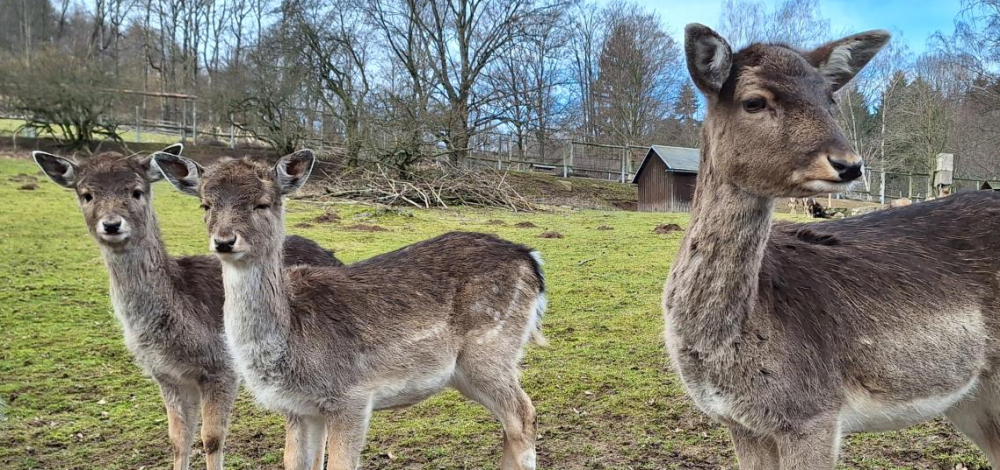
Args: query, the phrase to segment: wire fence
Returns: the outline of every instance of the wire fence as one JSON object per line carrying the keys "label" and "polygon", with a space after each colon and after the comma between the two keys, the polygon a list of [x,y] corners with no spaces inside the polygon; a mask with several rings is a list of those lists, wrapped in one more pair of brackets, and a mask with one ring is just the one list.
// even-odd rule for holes
{"label": "wire fence", "polygon": [[[541,139],[534,135],[517,135],[501,132],[481,132],[471,136],[463,164],[469,167],[486,166],[502,170],[534,171],[567,177],[582,177],[629,183],[649,147],[615,145],[585,141],[570,135],[559,135]],[[154,93],[140,97],[157,103],[154,110],[136,103],[130,116],[118,111],[114,117],[101,117],[114,120],[118,134],[127,143],[165,143],[182,142],[196,147],[200,145],[236,149],[265,149],[271,145],[257,137],[257,129],[245,129],[231,123],[236,121],[232,115],[226,125],[210,125],[202,114],[200,122],[195,98],[184,95],[161,96]],[[346,145],[342,133],[327,115],[316,112],[302,115],[306,121],[302,127],[301,143],[322,153],[343,150]],[[380,129],[366,132],[365,143],[358,158],[363,161],[376,161],[397,148],[399,142],[409,136]],[[28,118],[11,111],[0,102],[0,135],[31,138],[46,137],[38,135],[30,128],[19,128]],[[428,133],[422,140],[421,153],[432,158],[447,159],[450,153],[436,137]],[[164,119],[165,115],[179,120]],[[56,134],[48,137],[63,138]]]}
{"label": "wire fence", "polygon": [[[626,183],[631,181],[649,147],[606,144],[572,135],[562,134],[542,138],[534,134],[519,135],[494,131],[481,132],[471,136],[465,158],[460,162],[467,167],[488,167],[500,170],[533,171],[565,177],[585,177]],[[180,141],[189,145],[236,149],[268,149],[271,145],[257,137],[259,129],[243,129],[236,124],[214,125],[208,123],[204,113],[199,117],[196,96],[165,93],[126,92],[132,113],[126,113],[119,109],[113,117],[100,117],[116,121],[119,136],[128,143],[171,143]],[[881,203],[903,198],[919,201],[939,195],[940,188],[933,188],[933,176],[928,174],[870,170],[861,183],[839,197]],[[296,110],[303,123],[302,144],[318,150],[322,153],[342,151],[345,146],[344,134],[331,114],[307,110]],[[365,136],[366,143],[358,157],[363,161],[376,161],[397,148],[400,141],[412,136],[380,127],[376,130],[369,129]],[[13,112],[0,96],[0,134],[34,138],[40,137],[27,128],[19,129],[26,117]],[[952,193],[1000,186],[995,178],[956,178],[948,189]],[[420,145],[422,154],[430,158],[447,159],[451,154],[437,137],[427,132]],[[229,116],[228,123],[236,122],[235,116]]]}
{"label": "wire fence", "polygon": [[942,188],[934,187],[933,182],[933,176],[925,173],[913,173],[870,171],[864,181],[855,185],[851,191],[843,193],[840,197],[871,202],[887,203],[891,201],[905,198],[915,202],[922,201],[948,194],[985,189],[1000,189],[1000,185],[996,179],[985,178],[952,178],[952,184]]}

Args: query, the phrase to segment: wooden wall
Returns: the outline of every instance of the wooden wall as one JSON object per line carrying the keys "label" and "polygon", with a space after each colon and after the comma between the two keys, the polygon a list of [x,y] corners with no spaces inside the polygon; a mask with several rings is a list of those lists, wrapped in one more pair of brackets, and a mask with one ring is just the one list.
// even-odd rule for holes
{"label": "wooden wall", "polygon": [[690,210],[690,204],[693,198],[696,179],[697,175],[682,173],[667,173],[665,164],[658,158],[652,156],[639,176],[638,182],[638,210],[645,212],[686,212]]}

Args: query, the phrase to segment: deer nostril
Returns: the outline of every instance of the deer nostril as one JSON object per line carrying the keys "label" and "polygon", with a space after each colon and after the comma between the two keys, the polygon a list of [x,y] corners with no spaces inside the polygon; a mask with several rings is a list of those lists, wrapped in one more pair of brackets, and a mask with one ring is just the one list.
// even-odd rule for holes
{"label": "deer nostril", "polygon": [[828,157],[828,160],[832,167],[838,174],[838,176],[842,182],[850,182],[862,176],[862,162],[859,158],[855,161],[848,161],[842,160],[832,157]]}
{"label": "deer nostril", "polygon": [[236,237],[231,237],[233,238],[221,239],[217,238],[213,239],[216,251],[218,252],[227,253],[232,251],[234,246],[236,242]]}
{"label": "deer nostril", "polygon": [[115,234],[119,232],[121,225],[121,221],[114,222],[102,222],[105,233],[110,234]]}

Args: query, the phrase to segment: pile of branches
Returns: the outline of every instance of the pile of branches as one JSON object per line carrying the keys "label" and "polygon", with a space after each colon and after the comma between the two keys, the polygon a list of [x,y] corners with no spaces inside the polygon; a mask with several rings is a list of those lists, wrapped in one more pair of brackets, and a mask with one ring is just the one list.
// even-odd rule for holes
{"label": "pile of branches", "polygon": [[529,211],[534,209],[533,205],[513,188],[508,181],[506,172],[483,168],[473,170],[461,168],[446,164],[421,165],[405,172],[379,164],[373,164],[342,171],[326,171],[322,168],[316,168],[326,174],[323,190],[329,196],[377,203],[392,206],[412,206],[420,208],[463,206],[495,207],[518,211]]}

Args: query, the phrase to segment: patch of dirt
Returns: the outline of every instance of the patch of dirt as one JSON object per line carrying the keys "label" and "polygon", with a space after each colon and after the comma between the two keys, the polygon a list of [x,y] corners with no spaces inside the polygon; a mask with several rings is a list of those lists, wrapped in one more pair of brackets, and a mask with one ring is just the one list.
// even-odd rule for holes
{"label": "patch of dirt", "polygon": [[294,227],[299,228],[310,228],[314,225],[308,222],[301,222],[296,224],[295,223]]}
{"label": "patch of dirt", "polygon": [[345,229],[354,231],[371,232],[388,232],[389,230],[383,227],[377,225],[363,224],[356,224],[351,226],[345,227]]}
{"label": "patch of dirt", "polygon": [[637,192],[637,185],[627,184],[597,179],[578,177],[564,178],[540,173],[511,171],[507,175],[507,180],[518,193],[533,202],[553,206],[569,206],[575,208],[607,210],[636,210],[638,197]]}
{"label": "patch of dirt", "polygon": [[620,210],[631,211],[638,211],[637,201],[629,200],[614,200],[610,202],[612,206]]}
{"label": "patch of dirt", "polygon": [[312,222],[319,223],[337,223],[340,221],[340,217],[338,213],[332,210],[328,210],[323,214],[314,218]]}
{"label": "patch of dirt", "polygon": [[514,226],[518,228],[534,228],[538,227],[533,223],[528,221],[523,221],[525,222],[520,222],[515,224]]}
{"label": "patch of dirt", "polygon": [[38,189],[38,185],[35,183],[27,183],[19,187],[19,190],[29,191],[30,190],[34,190]]}
{"label": "patch of dirt", "polygon": [[614,230],[614,228],[610,226],[605,225],[601,225],[596,228],[596,230],[601,231],[607,231]]}
{"label": "patch of dirt", "polygon": [[18,175],[10,177],[9,181],[16,183],[38,183],[38,178],[34,176],[29,175],[22,173],[18,174]]}
{"label": "patch of dirt", "polygon": [[671,223],[669,224],[660,224],[654,228],[653,233],[660,234],[669,234],[677,232],[683,232],[683,230],[680,226],[676,224]]}
{"label": "patch of dirt", "polygon": [[484,224],[488,225],[495,226],[505,226],[506,224],[507,223],[501,220],[493,219],[488,221]]}
{"label": "patch of dirt", "polygon": [[561,234],[562,233],[551,231],[549,232],[545,232],[538,235],[538,238],[556,238],[560,239],[565,237]]}

